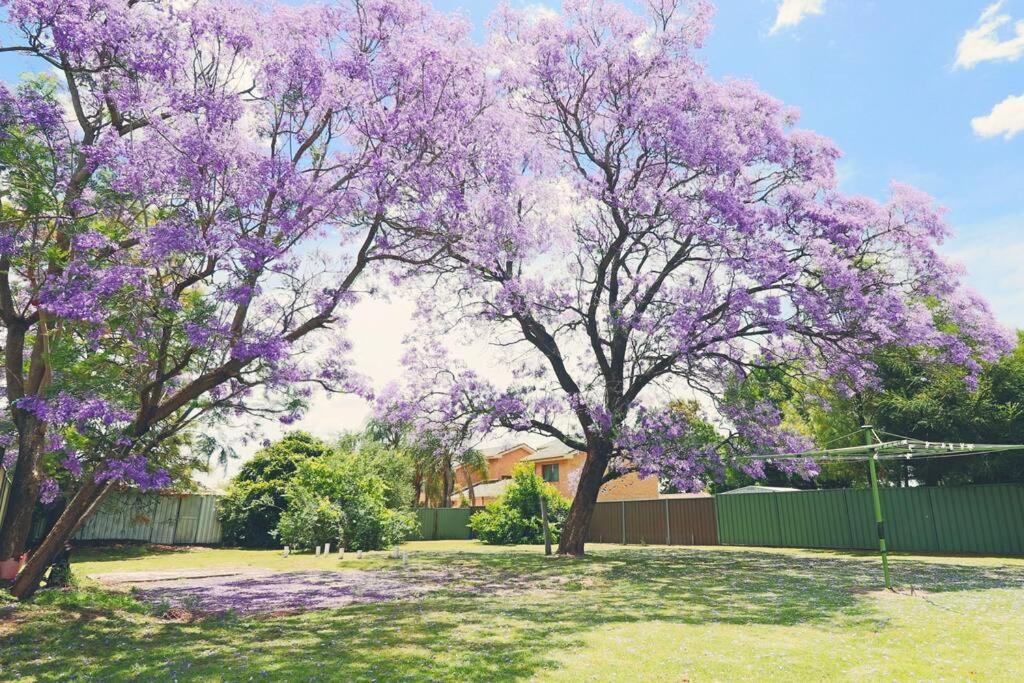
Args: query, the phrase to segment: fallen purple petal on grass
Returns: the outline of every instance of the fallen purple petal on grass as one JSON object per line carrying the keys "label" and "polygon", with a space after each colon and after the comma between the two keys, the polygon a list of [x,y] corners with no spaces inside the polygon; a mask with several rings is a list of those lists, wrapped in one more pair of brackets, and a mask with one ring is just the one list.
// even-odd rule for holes
{"label": "fallen purple petal on grass", "polygon": [[396,573],[349,570],[345,571],[309,571],[280,573],[257,571],[179,575],[157,572],[136,572],[106,575],[100,579],[109,585],[131,586],[137,598],[147,603],[183,607],[208,613],[233,612],[248,614],[289,610],[327,609],[360,603],[372,603],[418,596],[446,588],[454,577],[443,572],[418,572],[413,575]]}

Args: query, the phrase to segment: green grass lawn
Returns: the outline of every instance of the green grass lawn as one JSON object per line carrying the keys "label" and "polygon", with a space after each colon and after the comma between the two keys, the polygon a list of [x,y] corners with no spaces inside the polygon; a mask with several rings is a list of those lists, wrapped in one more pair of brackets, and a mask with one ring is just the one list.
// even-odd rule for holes
{"label": "green grass lawn", "polygon": [[410,680],[645,680],[656,681],[766,679],[1024,680],[1024,560],[896,556],[893,566],[900,593],[877,591],[880,568],[870,554],[734,548],[672,548],[594,545],[584,560],[545,558],[540,548],[493,548],[470,542],[424,542],[408,544],[412,568],[462,568],[475,576],[494,575],[493,586],[467,582],[421,598],[278,616],[215,616],[187,623],[165,622],[129,594],[102,589],[89,578],[124,571],[261,568],[280,570],[359,568],[375,571],[402,565],[381,552],[339,560],[305,555],[283,558],[276,552],[230,550],[160,551],[134,547],[79,552],[74,568],[82,584],[79,590],[41,593],[32,605],[0,604],[0,680]]}

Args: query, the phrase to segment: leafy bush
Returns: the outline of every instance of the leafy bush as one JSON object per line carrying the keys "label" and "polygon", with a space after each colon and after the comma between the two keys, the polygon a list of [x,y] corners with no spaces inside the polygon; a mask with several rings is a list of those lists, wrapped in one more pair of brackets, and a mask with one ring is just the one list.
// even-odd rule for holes
{"label": "leafy bush", "polygon": [[318,497],[307,489],[299,487],[291,491],[288,507],[281,515],[276,529],[282,543],[299,548],[312,548],[329,542],[337,544],[342,535],[345,518],[341,508],[325,498]]}
{"label": "leafy bush", "polygon": [[226,542],[246,547],[277,547],[279,543],[275,531],[286,504],[285,494],[288,483],[294,475],[299,463],[324,457],[331,451],[326,444],[305,432],[291,432],[280,440],[258,451],[254,457],[243,465],[232,481],[219,504],[219,515]]}
{"label": "leafy bush", "polygon": [[307,548],[330,541],[352,550],[369,550],[382,549],[403,541],[417,530],[418,522],[412,510],[396,510],[388,507],[389,488],[383,477],[367,469],[365,461],[346,455],[337,455],[301,463],[286,490],[286,509],[277,528],[282,543]]}
{"label": "leafy bush", "polygon": [[540,505],[541,496],[545,501],[548,513],[549,531],[553,542],[557,542],[570,505],[569,501],[554,488],[535,473],[533,467],[526,463],[520,463],[514,470],[511,483],[504,496],[470,518],[469,524],[482,543],[503,545],[524,544],[536,544],[544,542]]}

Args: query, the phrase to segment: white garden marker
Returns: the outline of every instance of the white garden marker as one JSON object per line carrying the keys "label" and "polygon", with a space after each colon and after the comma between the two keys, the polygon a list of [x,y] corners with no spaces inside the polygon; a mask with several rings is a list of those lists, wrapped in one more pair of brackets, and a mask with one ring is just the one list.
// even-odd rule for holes
{"label": "white garden marker", "polygon": [[344,554],[345,550],[343,546],[338,548],[338,556],[339,560],[345,559],[344,558]]}
{"label": "white garden marker", "polygon": [[316,556],[320,556],[321,554],[321,546],[319,545],[317,545],[315,551]]}
{"label": "white garden marker", "polygon": [[357,559],[361,560],[363,555],[363,551],[361,550],[359,550],[357,554]]}
{"label": "white garden marker", "polygon": [[283,557],[288,557],[290,553],[290,547],[286,545],[284,548],[283,553]]}
{"label": "white garden marker", "polygon": [[330,542],[326,543],[325,542],[323,554],[325,555],[329,555],[330,553]]}

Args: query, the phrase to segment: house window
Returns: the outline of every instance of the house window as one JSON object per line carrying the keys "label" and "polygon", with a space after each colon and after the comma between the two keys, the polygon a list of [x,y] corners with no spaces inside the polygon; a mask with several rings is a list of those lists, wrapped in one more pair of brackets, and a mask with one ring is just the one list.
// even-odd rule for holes
{"label": "house window", "polygon": [[546,464],[542,466],[542,477],[544,481],[553,483],[559,481],[559,464]]}

